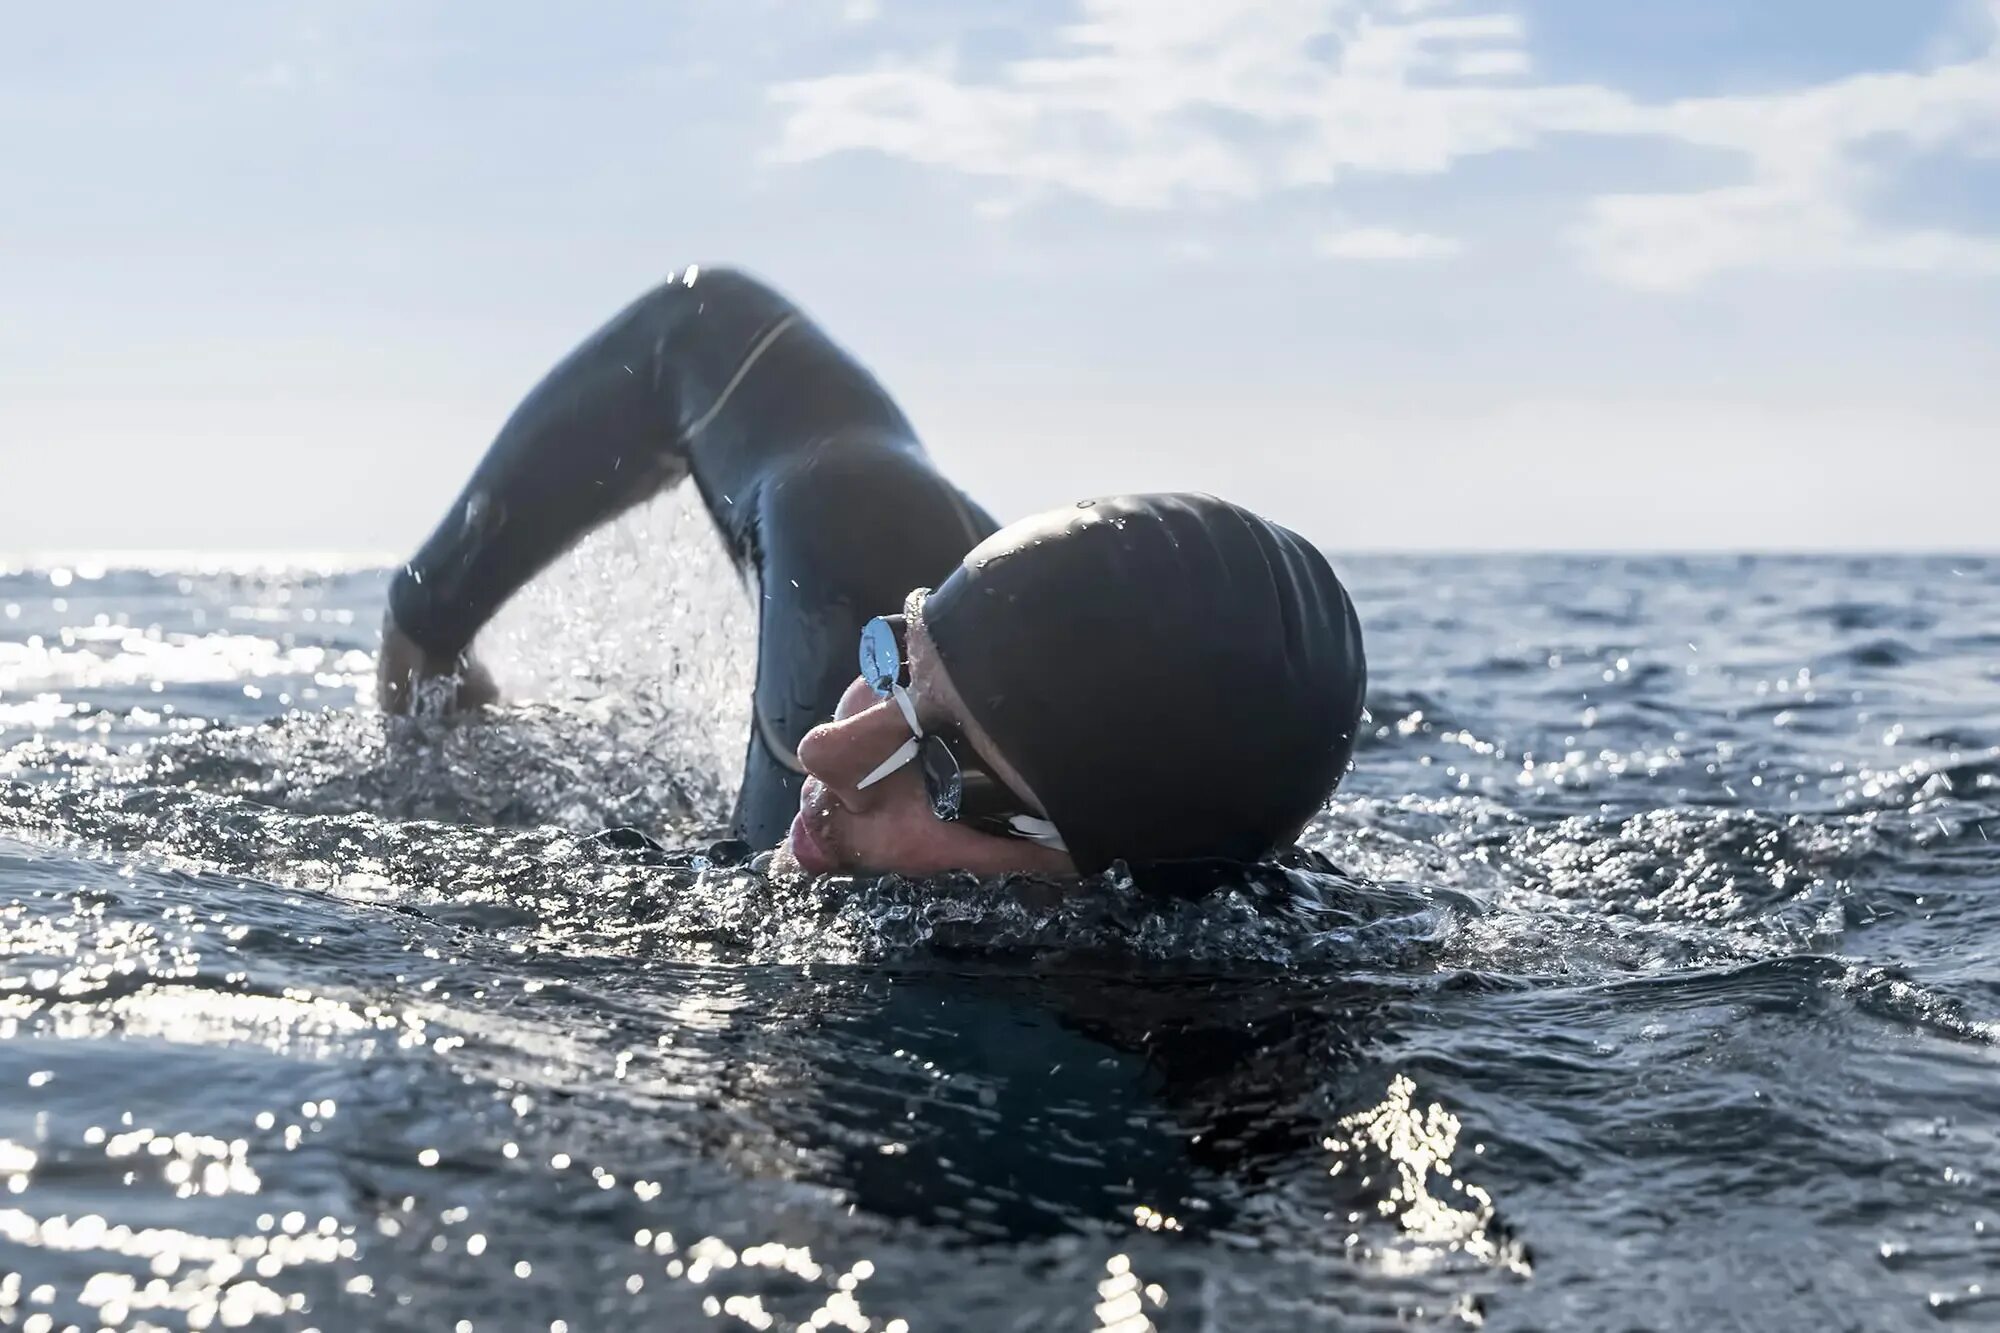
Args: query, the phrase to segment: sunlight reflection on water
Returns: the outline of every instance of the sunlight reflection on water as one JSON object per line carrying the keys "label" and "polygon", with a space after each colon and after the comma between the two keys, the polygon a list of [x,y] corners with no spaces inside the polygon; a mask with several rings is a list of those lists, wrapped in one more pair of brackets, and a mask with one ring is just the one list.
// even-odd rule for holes
{"label": "sunlight reflection on water", "polygon": [[[381,572],[61,566],[0,573],[0,1320],[21,1327],[588,1329],[610,1327],[1243,1329],[1557,1327],[1900,1324],[1989,1317],[2000,1195],[1980,1165],[1996,1152],[1993,829],[2000,826],[2000,677],[1991,668],[2000,579],[1976,561],[1341,561],[1370,626],[1373,725],[1343,792],[1307,833],[1345,868],[1162,903],[1114,877],[1077,894],[1047,884],[837,879],[777,885],[706,848],[739,762],[753,611],[702,528],[665,509],[577,553],[484,646],[518,698],[475,722],[389,723],[367,711]],[[584,840],[605,823],[639,823],[687,854],[647,861]]]}

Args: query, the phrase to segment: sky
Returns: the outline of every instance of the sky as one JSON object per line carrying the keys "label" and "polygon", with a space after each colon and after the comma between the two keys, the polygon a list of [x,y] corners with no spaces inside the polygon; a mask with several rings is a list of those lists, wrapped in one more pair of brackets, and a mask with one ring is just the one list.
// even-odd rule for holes
{"label": "sky", "polygon": [[2000,461],[2000,0],[1019,0],[606,0],[588,5],[364,0],[63,6],[0,0],[0,551],[135,549],[408,551],[430,530],[512,406],[556,359],[629,299],[689,263],[745,266],[792,295],[897,395],[942,468],[1003,519],[1116,490],[1207,489],[1257,508],[1333,549],[1994,549]]}

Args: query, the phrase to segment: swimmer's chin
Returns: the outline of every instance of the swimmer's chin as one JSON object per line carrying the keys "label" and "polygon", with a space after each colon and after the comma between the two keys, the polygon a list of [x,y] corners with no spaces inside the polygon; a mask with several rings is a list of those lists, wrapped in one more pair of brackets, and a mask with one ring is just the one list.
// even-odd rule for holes
{"label": "swimmer's chin", "polygon": [[789,880],[793,879],[810,878],[809,874],[798,861],[791,848],[789,840],[779,843],[763,871],[768,878]]}
{"label": "swimmer's chin", "polygon": [[801,880],[814,878],[822,874],[839,873],[837,866],[821,870],[816,864],[810,864],[812,857],[802,858],[795,849],[792,838],[789,836],[772,851],[762,871],[768,879]]}
{"label": "swimmer's chin", "polygon": [[831,876],[866,877],[882,873],[845,865],[835,864],[820,867],[810,855],[801,859],[789,838],[761,859],[759,870],[766,878],[790,881],[808,880]]}
{"label": "swimmer's chin", "polygon": [[836,872],[842,869],[839,860],[815,835],[802,806],[777,850],[772,866],[773,873],[790,874],[805,877]]}
{"label": "swimmer's chin", "polygon": [[855,876],[869,873],[838,867],[822,871],[810,869],[797,858],[788,844],[780,844],[763,862],[759,869],[766,879],[787,882],[809,881],[829,876]]}

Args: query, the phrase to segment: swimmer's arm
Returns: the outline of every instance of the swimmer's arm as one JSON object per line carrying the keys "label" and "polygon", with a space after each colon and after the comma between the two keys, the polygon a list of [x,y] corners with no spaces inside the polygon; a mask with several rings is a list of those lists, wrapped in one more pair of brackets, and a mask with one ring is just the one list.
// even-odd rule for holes
{"label": "swimmer's arm", "polygon": [[455,712],[484,706],[498,701],[499,692],[490,672],[467,652],[443,658],[426,651],[397,626],[392,613],[385,613],[382,625],[382,639],[377,666],[377,699],[384,712],[402,716],[412,711],[420,697],[440,711]]}
{"label": "swimmer's arm", "polygon": [[794,307],[768,288],[739,274],[705,275],[696,288],[692,270],[637,299],[561,361],[515,410],[432,536],[391,581],[378,666],[378,701],[388,713],[407,713],[419,697],[448,711],[490,703],[498,696],[490,676],[470,654],[474,637],[515,593],[581,538],[679,481],[689,470],[689,416],[714,400],[764,332],[792,318]]}

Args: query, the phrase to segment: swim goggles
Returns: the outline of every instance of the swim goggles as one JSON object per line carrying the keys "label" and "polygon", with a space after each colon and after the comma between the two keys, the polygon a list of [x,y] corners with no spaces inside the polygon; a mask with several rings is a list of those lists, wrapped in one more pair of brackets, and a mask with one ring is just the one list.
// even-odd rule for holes
{"label": "swim goggles", "polygon": [[933,813],[939,820],[964,822],[987,832],[1029,840],[1060,850],[1067,850],[1053,822],[1030,813],[1031,805],[977,761],[975,749],[956,726],[925,732],[908,689],[907,616],[900,614],[873,618],[863,627],[859,642],[859,673],[880,698],[894,698],[911,732],[911,737],[856,785],[861,789],[871,786],[918,759]]}

